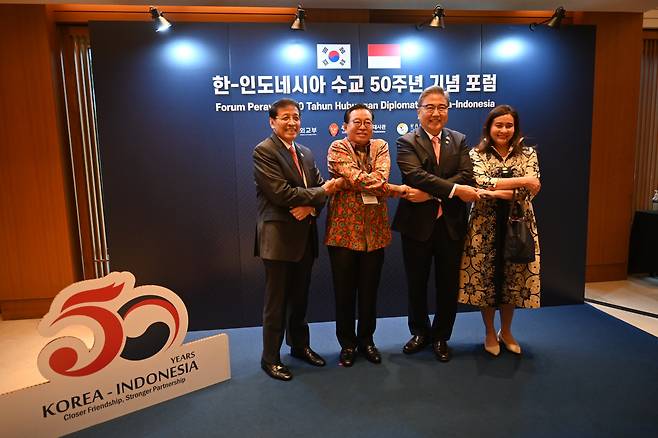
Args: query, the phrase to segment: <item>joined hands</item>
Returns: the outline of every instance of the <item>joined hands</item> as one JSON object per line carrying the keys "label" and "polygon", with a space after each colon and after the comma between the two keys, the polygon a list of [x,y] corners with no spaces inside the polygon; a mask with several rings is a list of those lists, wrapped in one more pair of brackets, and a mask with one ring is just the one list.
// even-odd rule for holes
{"label": "joined hands", "polygon": [[324,183],[321,187],[322,187],[328,196],[332,195],[337,192],[341,191],[347,188],[348,184],[346,180],[342,177],[338,178],[333,178],[326,181]]}
{"label": "joined hands", "polygon": [[312,215],[314,213],[315,209],[314,207],[310,206],[298,206],[290,209],[290,213],[299,221],[305,219],[308,215]]}
{"label": "joined hands", "polygon": [[473,202],[479,200],[481,196],[481,192],[473,187],[465,185],[457,184],[455,188],[454,195],[458,197],[465,202]]}
{"label": "joined hands", "polygon": [[407,200],[414,203],[418,203],[427,201],[433,198],[432,196],[425,192],[419,189],[414,188],[404,185],[407,189],[402,197]]}

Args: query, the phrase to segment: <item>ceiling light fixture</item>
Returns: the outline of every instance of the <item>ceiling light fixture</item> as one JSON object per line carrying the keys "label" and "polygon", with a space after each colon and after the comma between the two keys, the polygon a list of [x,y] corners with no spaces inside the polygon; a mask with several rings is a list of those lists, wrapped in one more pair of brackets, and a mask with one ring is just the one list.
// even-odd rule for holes
{"label": "ceiling light fixture", "polygon": [[162,32],[167,30],[173,25],[164,17],[164,13],[159,11],[156,7],[150,7],[149,11],[154,22],[156,32]]}
{"label": "ceiling light fixture", "polygon": [[293,30],[304,31],[305,29],[305,17],[306,13],[304,9],[302,9],[301,5],[298,5],[296,15],[295,13],[295,18],[291,26],[292,31]]}
{"label": "ceiling light fixture", "polygon": [[415,26],[419,30],[424,27],[436,28],[441,29],[445,29],[445,11],[441,5],[437,5],[434,10],[432,18],[428,21],[419,24]]}
{"label": "ceiling light fixture", "polygon": [[548,28],[556,29],[560,27],[562,19],[566,16],[566,11],[563,6],[558,6],[560,7],[556,8],[552,16],[549,18],[538,23],[531,23],[529,27],[531,31],[534,31],[537,26],[545,24]]}

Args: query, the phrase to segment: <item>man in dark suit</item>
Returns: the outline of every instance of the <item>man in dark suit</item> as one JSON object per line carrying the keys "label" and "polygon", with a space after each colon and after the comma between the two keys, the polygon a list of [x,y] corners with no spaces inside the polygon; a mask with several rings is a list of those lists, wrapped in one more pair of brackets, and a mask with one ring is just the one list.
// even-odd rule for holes
{"label": "man in dark suit", "polygon": [[[467,185],[473,183],[473,171],[464,134],[445,128],[448,117],[449,102],[447,93],[440,87],[434,86],[423,90],[418,101],[418,116],[420,127],[397,139],[397,161],[404,183],[411,187],[405,197],[400,200],[393,223],[393,229],[401,233],[403,255],[408,287],[409,300],[408,323],[412,336],[402,350],[407,354],[416,353],[431,343],[438,360],[446,363],[452,357],[447,342],[450,338],[456,315],[460,264],[467,224],[467,203],[478,199],[476,189]],[[430,327],[427,304],[427,287],[432,261],[434,260],[436,292],[436,310],[434,319]]]}
{"label": "man in dark suit", "polygon": [[326,199],[336,188],[336,180],[323,181],[310,150],[294,141],[301,128],[299,104],[292,99],[281,99],[274,103],[269,110],[269,123],[274,133],[255,147],[253,154],[255,180],[257,188],[258,212],[254,254],[262,259],[266,269],[266,283],[263,316],[263,349],[261,367],[270,377],[286,381],[292,378],[291,371],[280,361],[280,350],[285,332],[287,344],[291,347],[291,355],[316,366],[325,366],[325,360],[309,347],[309,331],[306,319],[307,300],[313,262],[318,254],[318,240],[316,218]]}

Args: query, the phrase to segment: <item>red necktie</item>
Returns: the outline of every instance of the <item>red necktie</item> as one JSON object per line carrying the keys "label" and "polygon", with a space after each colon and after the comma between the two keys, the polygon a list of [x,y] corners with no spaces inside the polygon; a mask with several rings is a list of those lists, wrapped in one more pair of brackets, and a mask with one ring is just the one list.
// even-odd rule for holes
{"label": "red necktie", "polygon": [[[436,157],[437,161],[437,165],[439,163],[440,153],[440,141],[438,136],[433,136],[431,140],[434,152],[435,152]],[[442,214],[442,206],[440,202],[438,209],[437,215],[436,218],[438,219]]]}
{"label": "red necktie", "polygon": [[289,149],[290,152],[295,165],[301,177],[302,176],[303,178],[303,175],[298,159],[294,146],[291,146]]}

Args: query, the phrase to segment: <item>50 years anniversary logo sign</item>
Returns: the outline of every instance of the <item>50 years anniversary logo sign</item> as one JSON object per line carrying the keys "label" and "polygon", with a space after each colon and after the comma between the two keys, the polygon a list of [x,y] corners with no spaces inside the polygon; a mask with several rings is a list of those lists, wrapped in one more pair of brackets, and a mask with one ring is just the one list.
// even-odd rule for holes
{"label": "50 years anniversary logo sign", "polygon": [[[0,408],[8,422],[3,429],[12,436],[57,436],[90,426],[231,378],[227,335],[222,334],[183,344],[188,325],[187,311],[181,299],[173,292],[163,287],[151,285],[135,287],[135,278],[130,272],[113,272],[105,277],[76,283],[62,290],[55,298],[49,311],[38,325],[39,333],[45,337],[56,337],[40,351],[37,361],[38,369],[48,382],[6,394],[0,395]],[[82,339],[70,336],[56,336],[69,326],[85,326],[93,333],[93,344],[90,349]]]}

